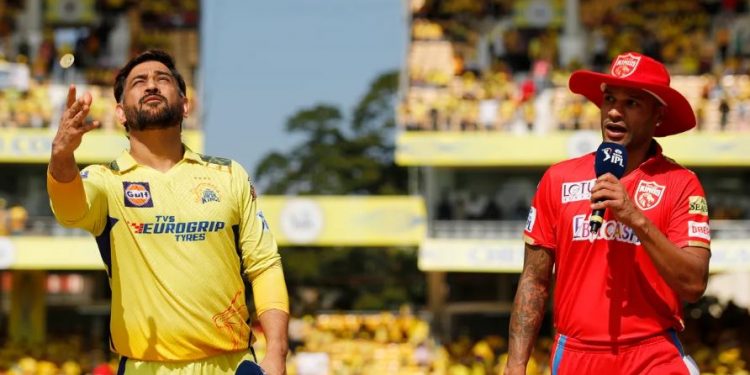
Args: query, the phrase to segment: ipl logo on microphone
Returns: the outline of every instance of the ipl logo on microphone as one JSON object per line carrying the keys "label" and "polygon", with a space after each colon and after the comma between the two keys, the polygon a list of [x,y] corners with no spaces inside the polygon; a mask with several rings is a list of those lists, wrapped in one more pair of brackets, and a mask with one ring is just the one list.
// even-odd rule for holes
{"label": "ipl logo on microphone", "polygon": [[602,151],[606,157],[602,160],[605,162],[609,162],[612,164],[616,164],[623,168],[625,168],[624,164],[624,160],[623,153],[621,149],[603,148]]}

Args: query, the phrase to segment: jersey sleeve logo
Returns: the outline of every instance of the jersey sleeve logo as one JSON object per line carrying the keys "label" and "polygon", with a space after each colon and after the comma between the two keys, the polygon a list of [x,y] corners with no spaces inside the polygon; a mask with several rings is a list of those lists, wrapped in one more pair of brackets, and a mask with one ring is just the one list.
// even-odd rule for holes
{"label": "jersey sleeve logo", "polygon": [[689,214],[697,214],[705,216],[708,216],[708,206],[705,197],[701,196],[689,196]]}
{"label": "jersey sleeve logo", "polygon": [[124,205],[127,207],[143,208],[144,207],[153,207],[153,203],[149,183],[147,182],[131,182],[123,181],[124,197]]}
{"label": "jersey sleeve logo", "polygon": [[702,222],[688,221],[688,237],[695,237],[710,241],[711,239],[710,231],[710,227],[708,223]]}
{"label": "jersey sleeve logo", "polygon": [[248,179],[248,181],[250,188],[250,192],[252,201],[254,201],[257,199],[257,195],[256,190],[254,185],[251,181],[249,177]]}
{"label": "jersey sleeve logo", "polygon": [[526,231],[531,232],[533,229],[535,223],[536,217],[536,209],[532,206],[529,211],[525,228]]}
{"label": "jersey sleeve logo", "polygon": [[262,227],[262,231],[265,231],[263,232],[270,230],[270,226],[269,226],[267,221],[262,211],[258,211],[257,216],[261,221]]}
{"label": "jersey sleeve logo", "polygon": [[642,211],[650,210],[659,204],[665,190],[665,186],[652,181],[647,181],[641,180],[639,183],[635,193],[635,198],[636,204]]}

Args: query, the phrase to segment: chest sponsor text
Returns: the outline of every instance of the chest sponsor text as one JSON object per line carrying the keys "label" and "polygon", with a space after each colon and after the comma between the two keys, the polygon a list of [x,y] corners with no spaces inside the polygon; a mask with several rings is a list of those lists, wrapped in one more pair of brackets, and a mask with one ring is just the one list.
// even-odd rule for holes
{"label": "chest sponsor text", "polygon": [[182,242],[186,242],[201,241],[205,240],[206,233],[214,232],[218,232],[227,227],[223,221],[176,221],[175,216],[165,215],[156,215],[154,222],[127,222],[134,234],[141,235],[169,234],[174,235],[175,241]]}
{"label": "chest sponsor text", "polygon": [[591,179],[589,180],[563,183],[561,191],[562,199],[561,198],[562,203],[566,203],[586,200],[590,200],[591,196],[591,190],[595,183],[595,179]]}
{"label": "chest sponsor text", "polygon": [[612,220],[605,220],[600,228],[594,238],[590,231],[590,227],[589,223],[590,215],[586,214],[573,216],[572,227],[573,241],[587,241],[591,239],[602,240],[610,240],[637,245],[640,245],[640,241],[636,235],[633,229],[620,222]]}

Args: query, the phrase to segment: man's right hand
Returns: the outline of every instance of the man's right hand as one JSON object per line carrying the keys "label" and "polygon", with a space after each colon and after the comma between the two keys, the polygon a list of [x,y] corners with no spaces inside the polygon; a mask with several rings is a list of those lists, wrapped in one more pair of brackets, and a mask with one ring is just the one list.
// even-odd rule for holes
{"label": "man's right hand", "polygon": [[73,180],[78,172],[74,157],[74,152],[80,145],[84,134],[98,127],[99,123],[96,121],[89,123],[85,121],[90,109],[92,98],[90,94],[86,93],[80,98],[76,99],[76,89],[74,85],[70,85],[67,97],[66,109],[63,113],[61,119],[57,132],[53,140],[51,149],[52,153],[49,168],[50,173],[55,180],[62,182],[69,182]]}

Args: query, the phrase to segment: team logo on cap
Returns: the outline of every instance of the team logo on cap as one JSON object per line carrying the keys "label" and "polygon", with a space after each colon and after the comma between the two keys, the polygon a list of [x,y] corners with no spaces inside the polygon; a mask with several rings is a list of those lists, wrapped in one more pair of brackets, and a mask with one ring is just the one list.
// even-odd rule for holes
{"label": "team logo on cap", "polygon": [[635,197],[636,205],[642,210],[648,210],[653,208],[658,205],[664,193],[665,187],[654,182],[641,180],[635,192]]}
{"label": "team logo on cap", "polygon": [[126,207],[153,207],[153,203],[148,182],[131,182],[123,181],[124,195],[124,203]]}
{"label": "team logo on cap", "polygon": [[629,76],[634,73],[642,57],[629,54],[624,55],[619,55],[613,63],[612,65],[611,72],[612,75],[619,78],[625,78]]}

